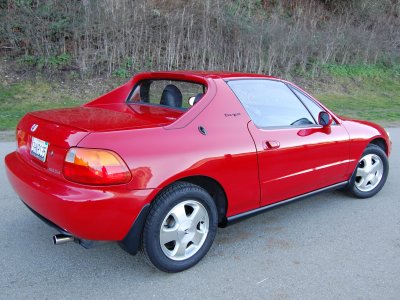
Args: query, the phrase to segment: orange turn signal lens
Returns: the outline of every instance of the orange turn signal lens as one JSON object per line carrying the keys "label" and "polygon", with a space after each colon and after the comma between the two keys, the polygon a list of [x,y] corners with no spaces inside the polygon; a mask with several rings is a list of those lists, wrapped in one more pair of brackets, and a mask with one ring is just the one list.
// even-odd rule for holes
{"label": "orange turn signal lens", "polygon": [[66,155],[64,165],[63,172],[66,179],[79,183],[94,185],[102,185],[121,184],[129,182],[131,179],[131,173],[122,159],[115,153],[111,151],[98,149],[74,148],[71,148]]}

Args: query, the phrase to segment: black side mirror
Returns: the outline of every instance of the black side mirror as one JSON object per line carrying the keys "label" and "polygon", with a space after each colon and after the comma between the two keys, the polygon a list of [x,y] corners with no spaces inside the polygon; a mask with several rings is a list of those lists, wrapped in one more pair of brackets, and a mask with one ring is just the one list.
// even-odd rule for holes
{"label": "black side mirror", "polygon": [[318,116],[318,122],[320,126],[326,127],[331,125],[333,120],[331,115],[328,113],[324,111],[321,111]]}

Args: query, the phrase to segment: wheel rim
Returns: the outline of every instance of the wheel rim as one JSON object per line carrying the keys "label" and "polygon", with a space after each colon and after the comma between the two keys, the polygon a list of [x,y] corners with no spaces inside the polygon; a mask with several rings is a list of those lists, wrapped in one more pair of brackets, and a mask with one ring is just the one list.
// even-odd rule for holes
{"label": "wheel rim", "polygon": [[198,252],[204,243],[207,237],[209,229],[209,219],[208,212],[202,204],[194,200],[188,200],[175,205],[168,213],[161,224],[160,233],[160,245],[162,250],[167,257],[173,260],[184,260],[189,258]]}
{"label": "wheel rim", "polygon": [[355,184],[358,189],[363,192],[367,192],[372,190],[377,187],[381,180],[383,176],[384,167],[381,159],[378,155],[374,154],[368,154],[361,158],[358,164],[356,175]]}

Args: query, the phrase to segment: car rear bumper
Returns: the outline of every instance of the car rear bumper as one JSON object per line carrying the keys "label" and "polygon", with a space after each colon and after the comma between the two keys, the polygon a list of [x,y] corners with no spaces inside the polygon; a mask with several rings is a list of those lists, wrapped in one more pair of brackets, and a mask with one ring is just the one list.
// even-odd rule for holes
{"label": "car rear bumper", "polygon": [[7,176],[14,189],[26,205],[38,214],[70,234],[80,239],[110,241],[122,241],[130,231],[143,207],[149,204],[155,189],[130,190],[124,186],[89,186],[81,185],[51,177],[25,162],[16,151],[5,157]]}

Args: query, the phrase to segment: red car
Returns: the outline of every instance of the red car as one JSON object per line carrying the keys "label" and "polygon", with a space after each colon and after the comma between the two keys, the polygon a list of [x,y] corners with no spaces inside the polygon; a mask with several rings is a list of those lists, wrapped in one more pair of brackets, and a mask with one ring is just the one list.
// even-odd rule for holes
{"label": "red car", "polygon": [[375,195],[385,184],[389,168],[388,161],[391,145],[387,132],[376,124],[339,117],[297,86],[283,80],[261,75],[237,73],[183,71],[141,73],[122,86],[81,107],[31,112],[24,116],[17,127],[17,150],[6,157],[7,173],[9,180],[24,203],[43,220],[61,232],[53,237],[55,244],[74,240],[85,247],[91,247],[95,241],[117,241],[128,253],[135,254],[141,246],[151,262],[159,269],[168,272],[179,272],[198,263],[211,247],[217,228],[280,205],[331,189],[345,188],[356,197],[365,198]]}

